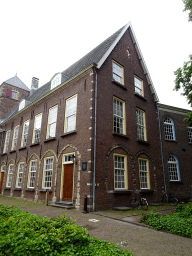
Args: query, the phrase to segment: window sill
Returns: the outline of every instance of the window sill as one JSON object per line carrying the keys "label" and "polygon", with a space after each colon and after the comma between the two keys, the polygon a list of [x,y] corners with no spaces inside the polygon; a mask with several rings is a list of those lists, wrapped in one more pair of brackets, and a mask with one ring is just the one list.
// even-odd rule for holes
{"label": "window sill", "polygon": [[17,191],[21,191],[23,189],[19,188],[15,188],[12,190]]}
{"label": "window sill", "polygon": [[35,192],[35,189],[33,188],[26,188],[25,191],[31,192]]}
{"label": "window sill", "polygon": [[140,98],[145,101],[147,101],[147,99],[141,95],[135,92],[134,94],[136,94],[134,95]]}
{"label": "window sill", "polygon": [[132,194],[130,193],[134,190],[108,190],[107,193],[116,194]]}
{"label": "window sill", "polygon": [[34,143],[29,146],[31,147],[36,146],[40,144],[39,142],[35,143]]}
{"label": "window sill", "polygon": [[10,154],[16,152],[16,150],[13,150],[9,152]]}
{"label": "window sill", "polygon": [[140,140],[142,139],[137,139],[137,142],[145,145],[149,145],[150,143],[148,141]]}
{"label": "window sill", "polygon": [[114,132],[113,131],[113,135],[116,136],[124,138],[128,140],[129,140],[129,137],[127,135]]}
{"label": "window sill", "polygon": [[140,194],[144,193],[145,194],[149,194],[154,192],[154,190],[152,189],[140,189]]}
{"label": "window sill", "polygon": [[2,156],[7,155],[7,153],[3,153],[3,154],[0,155]]}
{"label": "window sill", "polygon": [[171,140],[165,139],[165,141],[170,142],[178,143],[179,142],[175,140]]}
{"label": "window sill", "polygon": [[26,146],[24,147],[19,148],[19,151],[26,149]]}
{"label": "window sill", "polygon": [[49,138],[45,140],[44,139],[44,143],[54,140],[56,140],[56,137],[53,137]]}
{"label": "window sill", "polygon": [[176,180],[173,180],[169,181],[169,183],[182,183],[182,181]]}
{"label": "window sill", "polygon": [[46,190],[49,190],[49,193],[52,193],[52,190],[51,189],[40,189],[37,191],[45,193],[48,191]]}
{"label": "window sill", "polygon": [[70,135],[78,133],[77,132],[77,130],[72,130],[74,131],[67,132],[61,135],[60,136],[60,137],[64,137]]}
{"label": "window sill", "polygon": [[11,190],[11,187],[5,187],[4,190]]}
{"label": "window sill", "polygon": [[127,90],[127,88],[122,84],[114,80],[112,80],[112,82],[120,87],[125,90]]}

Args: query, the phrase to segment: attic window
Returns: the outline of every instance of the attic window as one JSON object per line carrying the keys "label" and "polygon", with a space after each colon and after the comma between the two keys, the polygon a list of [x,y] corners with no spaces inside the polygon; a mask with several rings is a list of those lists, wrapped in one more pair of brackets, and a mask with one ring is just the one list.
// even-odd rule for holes
{"label": "attic window", "polygon": [[18,92],[16,90],[12,90],[12,98],[17,100],[18,98]]}
{"label": "attic window", "polygon": [[25,100],[22,100],[19,105],[19,111],[23,109],[25,106]]}
{"label": "attic window", "polygon": [[61,74],[58,74],[52,79],[51,84],[51,90],[57,86],[61,84]]}

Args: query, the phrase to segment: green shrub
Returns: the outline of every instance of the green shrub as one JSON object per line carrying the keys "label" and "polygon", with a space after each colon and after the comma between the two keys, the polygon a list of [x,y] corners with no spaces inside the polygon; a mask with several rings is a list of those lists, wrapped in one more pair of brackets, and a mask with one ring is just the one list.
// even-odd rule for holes
{"label": "green shrub", "polygon": [[48,255],[52,256],[57,255],[108,255],[132,255],[131,253],[122,250],[116,246],[101,240],[88,236],[87,230],[77,225],[65,216],[52,219],[45,217],[41,217],[22,211],[17,208],[0,205],[0,256],[9,255],[33,255],[37,256]]}

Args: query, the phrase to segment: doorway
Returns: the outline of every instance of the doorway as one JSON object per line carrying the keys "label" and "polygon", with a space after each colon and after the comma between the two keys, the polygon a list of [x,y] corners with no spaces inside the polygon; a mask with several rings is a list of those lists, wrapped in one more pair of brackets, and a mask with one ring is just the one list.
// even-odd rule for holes
{"label": "doorway", "polygon": [[63,196],[62,200],[65,201],[72,201],[73,189],[73,170],[74,164],[64,164],[64,172],[63,189]]}

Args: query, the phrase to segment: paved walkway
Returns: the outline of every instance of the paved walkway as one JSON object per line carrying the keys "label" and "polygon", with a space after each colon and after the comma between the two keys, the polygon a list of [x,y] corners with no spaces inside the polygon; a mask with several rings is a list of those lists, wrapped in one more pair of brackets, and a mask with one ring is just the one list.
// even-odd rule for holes
{"label": "paved walkway", "polygon": [[[125,217],[122,219],[114,219],[104,216],[98,215],[98,213],[89,213],[85,214],[79,211],[75,210],[67,210],[43,205],[43,204],[28,202],[21,203],[22,200],[14,199],[5,201],[0,195],[0,203],[9,205],[13,205],[13,200],[15,205],[24,210],[40,216],[55,217],[59,215],[66,214],[66,216],[76,220],[76,224],[81,225],[86,228],[87,228],[90,235],[113,243],[126,250],[133,253],[136,256],[167,256],[171,255],[186,256],[192,256],[192,239],[187,238],[165,232],[157,231],[142,224],[137,223],[140,216]],[[100,211],[99,214],[103,214]]]}

